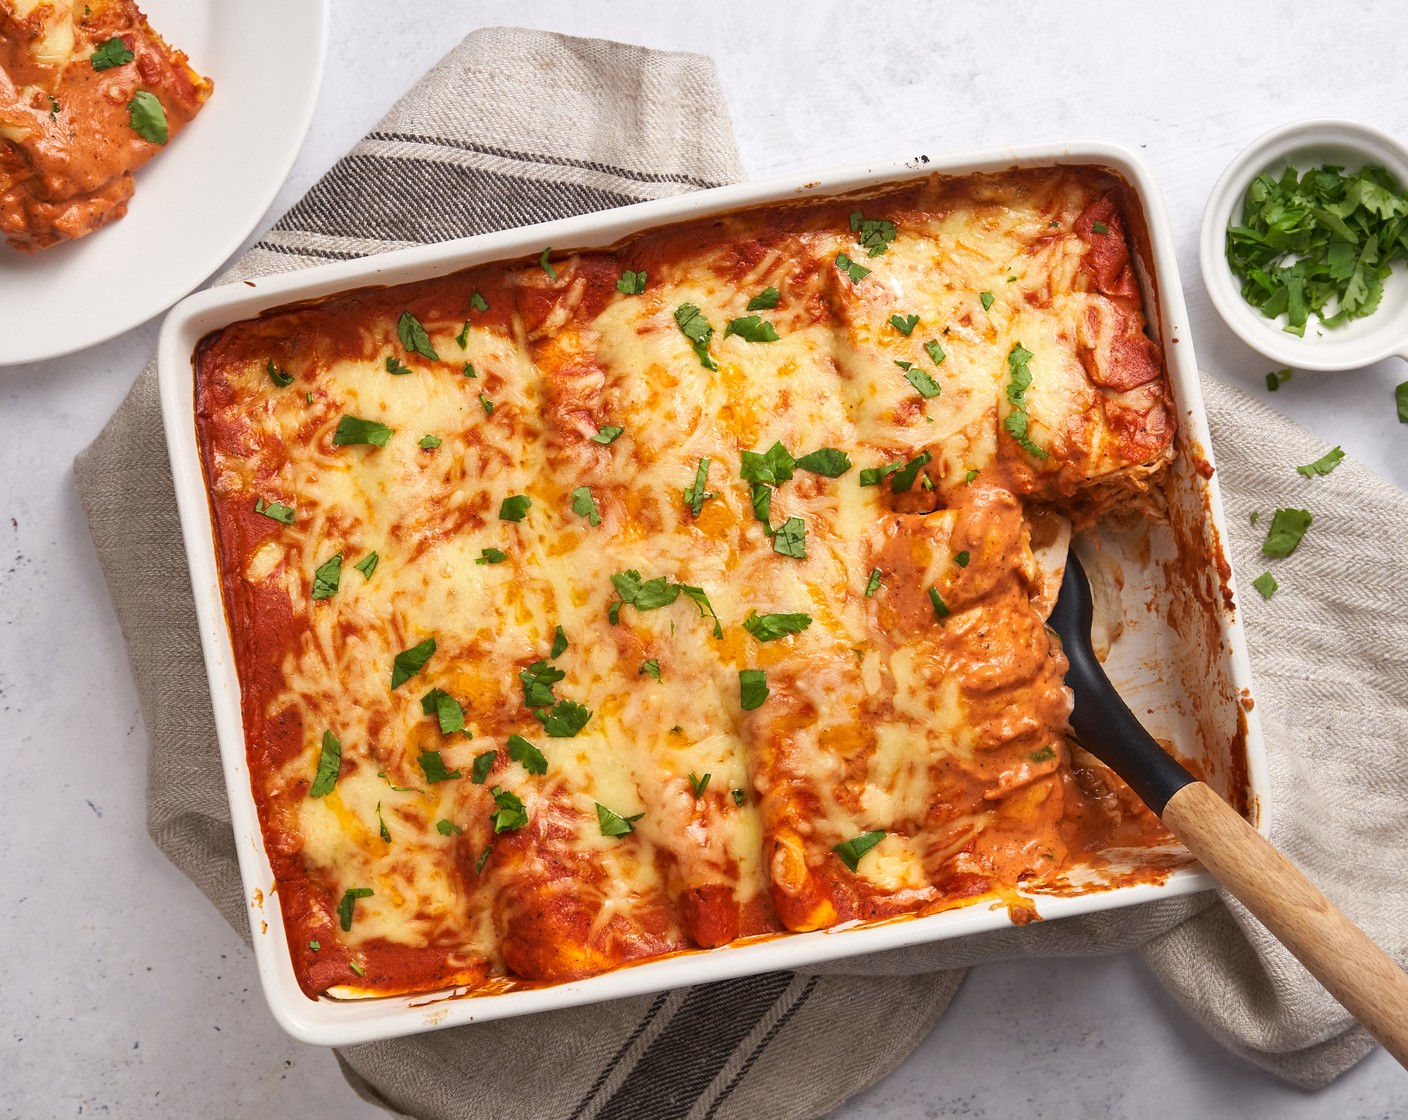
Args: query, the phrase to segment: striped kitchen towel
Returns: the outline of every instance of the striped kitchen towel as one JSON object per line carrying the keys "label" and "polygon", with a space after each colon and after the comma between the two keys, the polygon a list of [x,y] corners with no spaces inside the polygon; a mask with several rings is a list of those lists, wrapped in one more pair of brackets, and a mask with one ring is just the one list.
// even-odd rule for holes
{"label": "striped kitchen towel", "polygon": [[[350,1083],[365,1098],[414,1120],[672,1118],[799,1120],[820,1115],[892,1071],[939,1019],[969,963],[1017,955],[1084,955],[1143,945],[1164,982],[1223,1043],[1304,1086],[1324,1083],[1368,1051],[1370,1043],[1299,968],[1233,905],[1206,894],[833,963],[812,976],[777,973],[342,1049],[337,1056]],[[221,280],[228,282],[671,195],[743,178],[713,64],[702,57],[522,30],[476,31],[438,65]],[[148,822],[154,840],[247,938],[248,928],[159,413],[154,363],[76,468],[78,484],[126,639],[150,739]],[[1301,758],[1337,758],[1337,783],[1313,813],[1293,813],[1279,838],[1327,890],[1401,959],[1408,947],[1408,905],[1396,867],[1408,824],[1405,763],[1383,753],[1408,735],[1408,666],[1394,630],[1340,629],[1360,636],[1354,649],[1302,665],[1299,626],[1317,651],[1335,639],[1316,603],[1308,586],[1298,615],[1279,633],[1251,631],[1254,658],[1268,685],[1260,695],[1270,743],[1291,739],[1276,721],[1303,682],[1353,697],[1358,754],[1317,724],[1297,720]],[[1262,408],[1252,442],[1228,439],[1220,467],[1233,512],[1233,548],[1250,549],[1242,506],[1270,510],[1286,455],[1315,456],[1308,436]],[[1350,851],[1307,830],[1338,827],[1353,811],[1356,761],[1397,797],[1380,805],[1378,823],[1397,832],[1398,844],[1359,836]],[[1339,571],[1320,588],[1343,589],[1366,563],[1395,589],[1408,584],[1408,557],[1387,557],[1359,539],[1350,517],[1332,554]],[[1408,501],[1348,461],[1323,485],[1349,513]],[[1208,382],[1214,436],[1240,430],[1251,403],[1231,389]],[[1272,757],[1273,783],[1288,761]]]}

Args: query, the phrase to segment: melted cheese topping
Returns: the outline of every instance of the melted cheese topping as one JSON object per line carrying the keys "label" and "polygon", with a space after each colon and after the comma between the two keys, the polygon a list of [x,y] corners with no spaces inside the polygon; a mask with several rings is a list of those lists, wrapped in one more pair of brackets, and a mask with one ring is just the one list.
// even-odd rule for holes
{"label": "melted cheese topping", "polygon": [[[1162,369],[1130,367],[1150,352],[1137,297],[1091,278],[1092,235],[1125,239],[1117,212],[1084,237],[1077,229],[1114,186],[1091,171],[1067,170],[924,183],[857,202],[768,208],[645,235],[609,253],[566,254],[551,265],[495,265],[401,289],[371,291],[233,326],[206,342],[198,357],[200,417],[256,790],[304,990],[411,990],[502,976],[545,982],[593,973],[632,959],[763,932],[930,909],[1056,875],[1105,846],[1158,841],[1158,824],[1112,781],[1083,784],[1067,760],[1064,660],[1042,626],[1058,572],[1033,551],[1033,509],[1055,504],[1074,513],[1141,492],[1172,452]],[[769,524],[758,518],[740,454],[780,444],[797,458],[824,447],[846,452],[854,465],[835,479],[801,469],[769,486]],[[1003,427],[1015,407],[1008,356],[1019,343],[1032,353],[1024,403],[1037,456]],[[766,287],[779,291],[768,343],[725,330]],[[762,642],[741,625],[751,613],[808,615],[802,632]],[[611,578],[629,572],[676,589],[674,601],[643,610]],[[552,709],[528,707],[522,676],[541,661],[559,672]],[[310,797],[326,731],[342,743],[335,789]],[[463,708],[464,727],[446,734],[421,701],[438,688]],[[894,222],[889,244],[870,257],[847,214]],[[384,446],[334,442],[346,416],[386,426]],[[433,638],[434,654],[407,682],[391,687],[397,655]],[[694,305],[714,330],[701,360],[675,313]],[[770,696],[752,711],[741,707],[740,670],[763,670]],[[861,471],[914,461],[905,486],[862,484]],[[336,555],[343,561],[336,594],[313,600],[314,572]],[[524,736],[546,756],[546,774],[509,757],[509,737]],[[770,532],[798,518],[806,554],[780,553]],[[834,848],[871,832],[885,834],[852,866]],[[925,399],[897,363],[919,366],[942,390]],[[494,820],[520,798],[527,822],[496,833]],[[409,321],[424,325],[435,358],[407,347]],[[642,295],[616,289],[623,268],[648,272]],[[568,700],[591,713],[580,730],[558,726]],[[287,526],[254,510],[275,501],[293,509]],[[635,823],[604,832],[600,806]],[[532,502],[520,521],[501,517],[508,500]],[[590,438],[609,425],[625,431],[609,445]],[[843,275],[838,253],[871,271]],[[917,314],[909,336],[889,322]],[[689,496],[703,463],[705,496]],[[369,577],[353,567],[376,552]]]}

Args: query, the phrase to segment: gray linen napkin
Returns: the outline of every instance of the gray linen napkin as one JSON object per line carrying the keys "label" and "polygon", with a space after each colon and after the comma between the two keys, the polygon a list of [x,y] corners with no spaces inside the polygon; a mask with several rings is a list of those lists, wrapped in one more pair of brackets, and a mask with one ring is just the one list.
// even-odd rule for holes
{"label": "gray linen napkin", "polygon": [[[481,1117],[814,1117],[887,1075],[942,1015],[968,964],[1015,955],[1087,955],[1141,946],[1167,988],[1225,1045],[1304,1087],[1324,1084],[1368,1052],[1371,1042],[1235,902],[1209,894],[836,963],[809,976],[778,973],[337,1051],[344,1073],[364,1098],[417,1120]],[[498,28],[470,35],[221,280],[225,282],[672,194],[742,178],[722,97],[708,59],[543,33]],[[1220,382],[1204,380],[1232,529],[1231,552],[1248,577],[1260,570],[1247,512],[1290,504],[1314,509],[1318,517],[1299,553],[1275,564],[1283,589],[1273,601],[1247,604],[1259,700],[1271,752],[1276,841],[1400,961],[1408,957],[1408,893],[1397,870],[1408,817],[1408,761],[1395,746],[1408,738],[1408,661],[1392,627],[1408,577],[1408,553],[1380,527],[1408,522],[1408,498],[1349,461],[1328,478],[1307,482],[1292,469],[1323,451],[1308,434]],[[154,365],[148,367],[100,437],[75,460],[77,482],[126,641],[149,735],[149,831],[246,939],[248,931],[159,414]]]}

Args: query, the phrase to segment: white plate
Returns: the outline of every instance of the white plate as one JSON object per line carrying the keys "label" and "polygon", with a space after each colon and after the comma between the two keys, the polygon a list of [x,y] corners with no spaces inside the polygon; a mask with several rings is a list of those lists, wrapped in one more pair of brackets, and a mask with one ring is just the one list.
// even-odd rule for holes
{"label": "white plate", "polygon": [[[1196,527],[1218,554],[1226,537],[1217,477],[1194,470],[1195,459],[1212,466],[1212,455],[1169,223],[1149,168],[1130,149],[1100,141],[1073,141],[939,156],[723,187],[542,224],[316,267],[207,290],[187,298],[166,317],[158,348],[162,411],[251,927],[254,952],[267,1000],[278,1022],[297,1039],[323,1045],[346,1045],[780,969],[1013,927],[1005,908],[993,908],[989,900],[934,915],[799,933],[654,959],[583,980],[465,998],[446,992],[358,1000],[308,999],[297,985],[250,783],[237,676],[221,591],[209,504],[194,422],[193,350],[207,333],[281,305],[361,287],[423,280],[489,261],[536,256],[546,244],[566,249],[607,245],[645,229],[750,205],[884,187],[936,171],[956,174],[1065,163],[1091,164],[1111,169],[1128,183],[1148,225],[1148,260],[1136,241],[1153,331],[1163,345],[1180,423],[1180,452],[1169,503],[1172,518]],[[1174,597],[1153,582],[1161,570],[1147,562],[1175,554],[1166,533],[1129,555],[1121,607],[1127,626],[1105,666],[1154,735],[1198,763],[1217,788],[1240,787],[1249,795],[1252,820],[1265,835],[1269,827],[1267,774],[1257,712],[1250,704],[1250,668],[1239,617],[1222,607],[1208,626],[1188,626],[1194,637],[1182,639],[1166,618]],[[1176,870],[1162,883],[1113,887],[1065,897],[1038,895],[1031,900],[1043,920],[1088,913],[1209,889],[1216,881],[1195,865]],[[1245,772],[1229,765],[1226,746],[1240,721],[1245,733]]]}
{"label": "white plate", "polygon": [[255,228],[285,180],[309,126],[321,80],[328,25],[328,0],[141,0],[153,28],[175,48],[186,52],[194,69],[214,80],[214,94],[187,129],[136,175],[136,190],[126,217],[88,237],[29,256],[0,245],[0,366],[64,355],[112,338],[159,314],[210,276]]}

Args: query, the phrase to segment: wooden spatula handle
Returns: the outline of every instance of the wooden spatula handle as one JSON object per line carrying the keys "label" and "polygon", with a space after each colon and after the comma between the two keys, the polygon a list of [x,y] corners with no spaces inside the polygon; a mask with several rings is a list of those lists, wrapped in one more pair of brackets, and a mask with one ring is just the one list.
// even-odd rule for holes
{"label": "wooden spatula handle", "polygon": [[1191,782],[1172,796],[1163,810],[1162,820],[1200,862],[1268,928],[1401,1065],[1408,1066],[1408,974],[1323,895],[1301,872],[1204,782]]}

